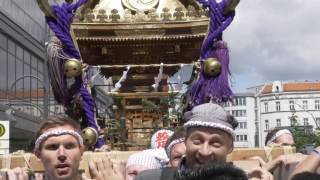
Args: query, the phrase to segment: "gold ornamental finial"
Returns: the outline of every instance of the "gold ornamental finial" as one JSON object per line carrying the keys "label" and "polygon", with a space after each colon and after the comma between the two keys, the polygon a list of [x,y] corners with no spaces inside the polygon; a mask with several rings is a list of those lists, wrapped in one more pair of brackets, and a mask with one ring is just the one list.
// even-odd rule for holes
{"label": "gold ornamental finial", "polygon": [[213,58],[211,57],[204,61],[204,72],[207,76],[212,77],[218,76],[221,72],[221,64],[217,58]]}
{"label": "gold ornamental finial", "polygon": [[73,59],[68,59],[64,64],[64,72],[67,77],[70,78],[79,76],[82,72],[82,65],[81,61],[80,61],[76,59],[72,58]]}
{"label": "gold ornamental finial", "polygon": [[89,147],[93,146],[97,143],[98,139],[98,135],[97,131],[93,128],[92,127],[88,127],[82,130],[82,136],[84,144]]}

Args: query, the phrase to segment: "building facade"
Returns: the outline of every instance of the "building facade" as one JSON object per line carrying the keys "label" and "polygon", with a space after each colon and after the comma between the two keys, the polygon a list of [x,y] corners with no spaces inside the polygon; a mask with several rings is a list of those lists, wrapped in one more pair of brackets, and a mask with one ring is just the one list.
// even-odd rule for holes
{"label": "building facade", "polygon": [[255,142],[256,128],[255,124],[256,120],[256,114],[255,110],[256,105],[256,101],[255,97],[253,93],[236,93],[234,97],[232,102],[229,102],[224,105],[225,109],[231,114],[238,120],[239,124],[236,130],[236,134],[234,146],[238,148],[250,148],[255,147]]}
{"label": "building facade", "polygon": [[14,0],[4,0],[0,2],[0,91],[0,120],[10,120],[10,151],[21,149],[30,149],[31,140],[40,123],[39,116],[49,114],[49,98],[45,97],[49,95],[49,85],[46,70],[46,55],[45,42],[48,34],[44,17],[37,4],[36,1]]}
{"label": "building facade", "polygon": [[260,146],[264,146],[265,142],[265,138],[268,132],[272,129],[276,127],[289,127],[296,126],[307,127],[312,126],[312,130],[320,126],[320,82],[293,82],[283,83],[279,81],[276,81],[271,84],[265,85],[257,96],[259,125],[259,138]]}

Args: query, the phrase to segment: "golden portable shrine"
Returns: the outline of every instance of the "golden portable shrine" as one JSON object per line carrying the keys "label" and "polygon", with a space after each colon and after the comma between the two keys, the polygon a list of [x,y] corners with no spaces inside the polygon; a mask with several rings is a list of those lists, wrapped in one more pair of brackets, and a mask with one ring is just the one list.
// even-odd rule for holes
{"label": "golden portable shrine", "polygon": [[[39,6],[44,13],[48,25],[55,35],[50,41],[47,48],[49,76],[55,100],[65,107],[67,115],[79,121],[83,129],[84,143],[89,147],[101,147],[107,140],[112,148],[131,149],[147,148],[152,131],[161,128],[179,127],[183,106],[192,107],[210,101],[219,103],[228,101],[233,95],[228,83],[229,65],[229,58],[227,45],[222,39],[222,33],[231,23],[235,14],[234,9],[240,0],[226,0],[219,2],[213,1],[191,0],[89,0],[67,1],[50,6],[47,0],[37,0]],[[186,91],[191,99],[183,102]],[[192,89],[188,88],[192,81]]]}
{"label": "golden portable shrine", "polygon": [[[155,127],[163,127],[174,126],[179,123],[176,116],[170,116],[169,121],[164,121],[163,117],[167,115],[170,105],[161,105],[161,101],[175,96],[179,92],[169,87],[168,78],[177,73],[182,66],[189,65],[193,66],[194,62],[198,60],[202,42],[205,37],[208,26],[208,20],[207,11],[194,1],[165,0],[151,1],[128,1],[102,0],[92,8],[84,9],[76,14],[72,26],[73,33],[83,60],[89,65],[101,67],[101,71],[105,77],[112,77],[112,82],[108,85],[114,86],[123,76],[123,72],[127,72],[126,79],[121,82],[121,87],[113,91],[107,93],[116,99],[113,106],[114,119],[104,119],[106,123],[105,126],[109,127],[109,133],[119,122],[112,121],[120,121],[124,116],[127,133],[128,142],[144,149],[148,146],[151,133],[153,132]],[[159,110],[155,108],[147,111],[146,103],[158,106]],[[159,76],[159,68],[163,68],[161,76]],[[112,137],[110,141],[115,141]],[[119,130],[117,133],[119,137]]]}

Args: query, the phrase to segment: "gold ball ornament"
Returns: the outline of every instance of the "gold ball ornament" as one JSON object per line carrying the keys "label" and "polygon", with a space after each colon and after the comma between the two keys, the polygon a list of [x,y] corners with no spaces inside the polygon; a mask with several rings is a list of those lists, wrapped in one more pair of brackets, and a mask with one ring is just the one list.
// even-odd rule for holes
{"label": "gold ball ornament", "polygon": [[99,136],[97,132],[94,128],[90,127],[88,127],[82,130],[82,136],[84,144],[85,145],[89,147],[93,146],[97,143],[98,139],[98,135]]}
{"label": "gold ball ornament", "polygon": [[69,78],[76,77],[80,75],[81,75],[82,71],[82,65],[81,61],[80,61],[76,59],[68,59],[64,64],[64,71],[65,75]]}
{"label": "gold ball ornament", "polygon": [[221,72],[221,64],[217,58],[208,58],[208,59],[204,61],[204,73],[208,76],[213,77],[218,76]]}

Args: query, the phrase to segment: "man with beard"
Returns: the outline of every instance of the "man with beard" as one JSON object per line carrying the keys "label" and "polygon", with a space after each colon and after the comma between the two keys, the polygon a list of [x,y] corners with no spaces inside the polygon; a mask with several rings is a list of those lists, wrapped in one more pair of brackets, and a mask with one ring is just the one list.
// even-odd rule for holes
{"label": "man with beard", "polygon": [[[169,180],[176,179],[186,179],[183,174],[188,174],[189,171],[197,175],[199,180],[203,174],[204,176],[204,170],[216,164],[226,164],[227,155],[233,151],[233,143],[235,134],[234,130],[238,125],[237,121],[220,106],[212,103],[207,103],[195,107],[190,111],[185,113],[184,117],[186,121],[184,127],[186,130],[185,142],[186,148],[186,154],[177,169],[172,168],[144,171],[137,176],[135,180],[160,180],[165,179]],[[260,171],[260,169],[255,169],[255,173],[249,173],[250,177],[254,177],[268,179],[273,179],[272,176],[265,171]],[[229,173],[232,171],[224,171],[224,175]],[[215,174],[211,174],[211,178],[215,178]],[[230,167],[235,168],[231,164]]]}
{"label": "man with beard", "polygon": [[205,180],[247,180],[248,178],[244,171],[234,166],[230,163],[222,162],[218,163],[210,163],[207,165],[200,168],[191,169],[187,169],[183,171],[177,176],[177,180],[200,180],[198,179]]}

